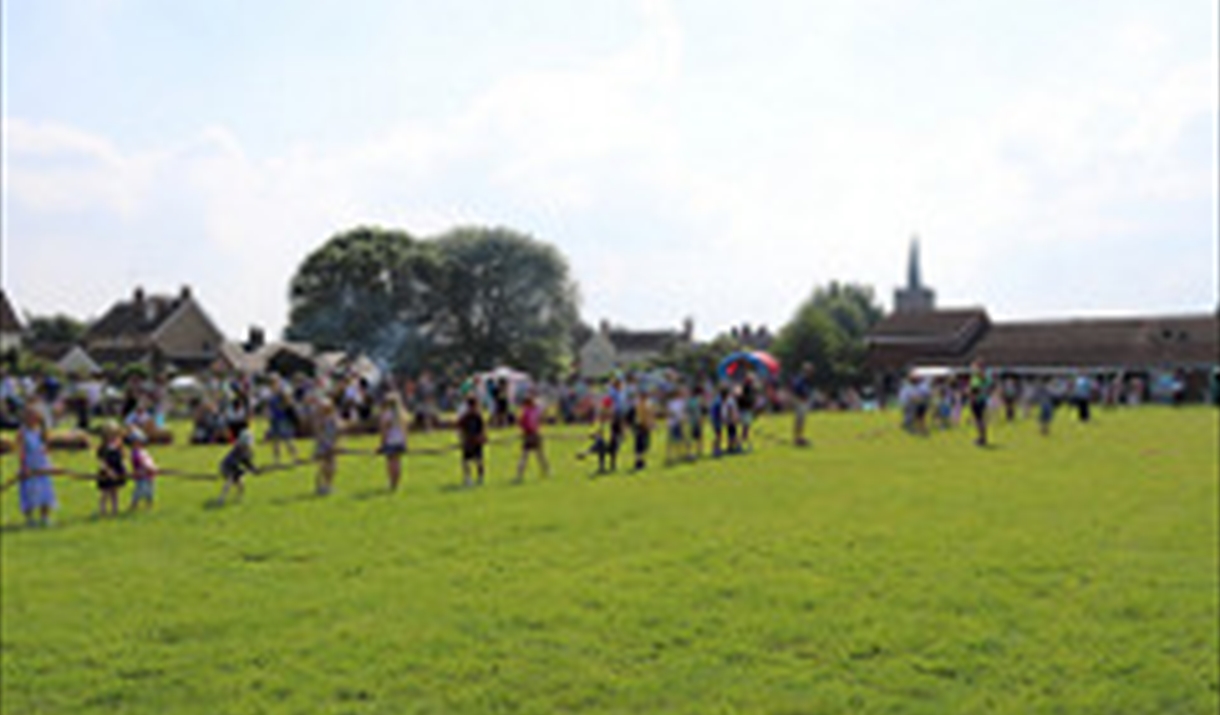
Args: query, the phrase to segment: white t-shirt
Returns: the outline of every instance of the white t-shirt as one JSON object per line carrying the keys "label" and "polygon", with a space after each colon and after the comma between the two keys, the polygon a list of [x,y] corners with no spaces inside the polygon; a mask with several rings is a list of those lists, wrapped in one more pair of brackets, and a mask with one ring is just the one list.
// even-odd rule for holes
{"label": "white t-shirt", "polygon": [[667,415],[670,427],[682,426],[684,420],[685,414],[686,401],[680,397],[676,397],[667,402]]}

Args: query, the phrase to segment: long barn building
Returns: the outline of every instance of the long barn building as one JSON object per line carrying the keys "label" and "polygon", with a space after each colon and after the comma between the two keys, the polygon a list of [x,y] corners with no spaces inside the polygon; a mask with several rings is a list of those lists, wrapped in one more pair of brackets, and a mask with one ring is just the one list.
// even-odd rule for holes
{"label": "long barn building", "polygon": [[1220,313],[1102,318],[1073,318],[1037,321],[992,321],[983,308],[936,309],[932,292],[921,284],[917,243],[912,245],[907,286],[895,292],[895,311],[877,324],[867,337],[869,367],[878,377],[880,390],[891,395],[903,376],[914,369],[928,367],[965,369],[977,358],[995,370],[1017,376],[1083,372],[1109,378],[1152,378],[1170,373],[1184,383],[1187,399],[1200,400],[1209,399],[1220,369]]}

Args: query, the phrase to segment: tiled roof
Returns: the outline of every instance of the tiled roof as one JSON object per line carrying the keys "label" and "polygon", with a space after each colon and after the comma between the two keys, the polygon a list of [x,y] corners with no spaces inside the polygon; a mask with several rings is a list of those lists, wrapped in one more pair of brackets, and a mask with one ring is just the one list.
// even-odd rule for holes
{"label": "tiled roof", "polygon": [[661,352],[668,346],[682,340],[683,336],[681,332],[668,330],[650,331],[633,331],[611,330],[607,336],[617,351],[642,352]]}
{"label": "tiled roof", "polygon": [[42,342],[30,343],[25,346],[28,351],[38,357],[53,362],[58,362],[74,347],[74,343],[57,341],[53,342],[41,341]]}
{"label": "tiled roof", "polygon": [[121,301],[117,303],[104,315],[90,326],[84,338],[85,342],[99,339],[112,338],[125,335],[149,335],[156,331],[175,311],[185,299],[179,296],[143,296],[140,300]]}
{"label": "tiled roof", "polygon": [[23,332],[24,327],[15,310],[4,291],[0,288],[0,332],[7,333],[18,333]]}
{"label": "tiled roof", "polygon": [[1216,316],[1194,316],[1130,318],[1004,323],[996,324],[975,346],[972,352],[993,366],[1030,367],[1097,367],[1116,366],[1134,368],[1165,365],[1215,364],[1220,360],[1220,323]]}
{"label": "tiled roof", "polygon": [[893,313],[877,323],[869,334],[869,338],[881,342],[886,342],[891,339],[946,340],[951,339],[963,332],[986,324],[988,320],[986,311],[980,308],[940,310],[899,313]]}
{"label": "tiled roof", "polygon": [[[897,315],[885,319],[869,336],[869,365],[878,370],[903,370],[915,365],[965,366],[977,358],[996,368],[1033,368],[1140,369],[1217,364],[1220,360],[1220,316],[1205,314],[1186,316],[1144,316],[1140,317],[980,323],[972,334],[964,311],[938,311],[930,313]],[[966,341],[947,339],[955,333],[974,336]],[[956,318],[943,313],[957,313]]]}

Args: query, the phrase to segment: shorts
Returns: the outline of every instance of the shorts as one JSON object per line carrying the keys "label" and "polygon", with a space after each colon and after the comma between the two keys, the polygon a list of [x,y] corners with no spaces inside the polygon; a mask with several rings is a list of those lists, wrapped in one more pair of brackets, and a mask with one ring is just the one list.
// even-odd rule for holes
{"label": "shorts", "polygon": [[378,448],[378,453],[387,456],[391,456],[400,455],[406,452],[407,448],[405,443],[389,443],[383,444]]}
{"label": "shorts", "polygon": [[527,451],[538,450],[542,448],[542,437],[540,433],[527,433],[523,435],[523,450]]}
{"label": "shorts", "polygon": [[132,496],[133,501],[144,499],[152,502],[154,495],[154,480],[150,479],[136,479],[134,482],[134,488]]}
{"label": "shorts", "polygon": [[296,435],[296,430],[294,424],[289,420],[275,420],[271,422],[268,434],[271,439],[293,439]]}
{"label": "shorts", "polygon": [[467,444],[462,447],[462,459],[465,461],[481,461],[483,458],[483,445],[476,443],[474,444]]}
{"label": "shorts", "polygon": [[700,440],[702,437],[702,427],[700,423],[693,423],[689,425],[689,432],[691,439],[696,440]]}
{"label": "shorts", "polygon": [[124,478],[99,477],[96,482],[97,488],[103,491],[122,488],[126,483],[126,479]]}
{"label": "shorts", "polygon": [[971,402],[971,411],[976,421],[983,421],[985,417],[987,409],[987,404],[986,400],[975,400]]}
{"label": "shorts", "polygon": [[638,454],[644,454],[649,450],[650,442],[650,431],[646,429],[637,429],[635,432],[635,452]]}
{"label": "shorts", "polygon": [[669,439],[676,442],[683,441],[684,437],[684,432],[681,424],[674,424],[669,426]]}

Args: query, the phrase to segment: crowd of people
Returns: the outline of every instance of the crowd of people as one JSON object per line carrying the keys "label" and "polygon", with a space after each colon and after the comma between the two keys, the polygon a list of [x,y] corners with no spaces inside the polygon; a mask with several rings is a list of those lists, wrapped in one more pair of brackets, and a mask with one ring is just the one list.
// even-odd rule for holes
{"label": "crowd of people", "polygon": [[[164,379],[131,378],[118,390],[104,386],[64,386],[29,378],[16,386],[7,381],[2,395],[6,414],[20,414],[17,444],[19,472],[5,486],[20,484],[20,507],[30,525],[47,524],[56,502],[52,476],[73,476],[97,481],[100,517],[119,513],[119,493],[132,482],[131,510],[152,507],[157,474],[185,474],[158,469],[149,451],[149,431],[164,430],[167,417],[184,402],[192,420],[191,442],[227,444],[214,476],[223,481],[216,505],[243,496],[246,474],[312,465],[315,470],[314,492],[324,497],[334,490],[339,454],[360,452],[340,447],[343,436],[355,431],[378,435],[378,447],[370,453],[384,459],[388,489],[395,492],[401,484],[410,430],[454,428],[464,488],[481,486],[487,474],[484,453],[492,427],[512,427],[520,432],[520,454],[513,481],[522,482],[532,458],[543,476],[550,472],[543,439],[543,426],[552,421],[589,423],[589,446],[578,455],[597,458],[597,476],[618,471],[621,454],[633,472],[648,468],[654,430],[663,427],[665,465],[752,451],[755,422],[761,413],[782,407],[793,410],[792,445],[809,446],[805,425],[807,412],[826,403],[815,387],[814,369],[806,363],[782,384],[774,376],[746,371],[731,379],[693,379],[671,371],[618,374],[600,385],[578,381],[559,386],[477,375],[451,385],[436,382],[426,373],[417,380],[372,382],[358,375],[259,379],[213,376],[198,381],[187,394],[175,396]],[[978,445],[988,445],[988,424],[1002,414],[1008,421],[1036,410],[1042,433],[1047,435],[1057,406],[1070,403],[1087,422],[1093,402],[1118,403],[1132,397],[1087,375],[1019,380],[1010,374],[996,377],[978,361],[967,374],[929,376],[912,373],[897,393],[904,429],[926,435],[932,426],[948,430],[970,414]],[[101,417],[96,474],[79,474],[53,467],[47,441],[48,428],[67,415],[82,429]],[[255,458],[255,424],[267,426],[262,438],[270,446],[272,463],[259,466]],[[303,454],[296,441],[313,439],[312,454]],[[79,410],[75,396],[98,393]],[[441,419],[455,409],[452,422]]]}
{"label": "crowd of people", "polygon": [[[520,431],[520,454],[513,482],[523,482],[531,460],[545,477],[551,471],[542,437],[545,423],[583,420],[592,427],[590,453],[598,457],[598,475],[617,471],[619,452],[629,450],[632,471],[646,469],[654,430],[663,423],[666,437],[665,464],[695,460],[705,455],[704,434],[709,434],[711,456],[743,453],[751,448],[751,428],[756,414],[770,403],[753,374],[732,382],[690,381],[672,371],[654,375],[628,374],[616,376],[599,389],[573,384],[570,389],[473,377],[457,384],[455,419],[450,423],[440,421],[449,400],[441,401],[426,375],[414,382],[383,381],[373,384],[357,375],[286,379],[273,375],[264,380],[213,377],[200,381],[188,395],[176,398],[163,379],[133,378],[124,384],[118,405],[102,406],[101,401],[75,422],[82,430],[99,418],[96,474],[83,474],[53,467],[47,437],[49,429],[68,414],[66,399],[37,380],[10,392],[7,408],[20,415],[17,444],[19,472],[9,484],[19,484],[21,509],[30,525],[46,524],[56,503],[52,477],[64,476],[95,480],[99,495],[98,516],[117,515],[121,490],[134,485],[129,509],[153,506],[157,475],[199,476],[158,469],[149,451],[148,430],[162,429],[182,399],[192,421],[190,441],[197,444],[226,444],[215,475],[223,482],[215,503],[221,505],[244,494],[244,479],[249,474],[313,464],[317,496],[333,492],[339,454],[360,452],[341,448],[342,435],[359,431],[378,435],[376,454],[385,460],[388,489],[395,492],[401,483],[409,431],[453,426],[460,454],[463,487],[483,485],[486,473],[484,455],[490,428],[510,427]],[[272,464],[259,465],[255,457],[256,425],[266,425],[262,438],[270,448]],[[590,402],[586,414],[565,414],[565,406]],[[297,442],[303,438],[313,439],[312,454],[303,454]]]}

